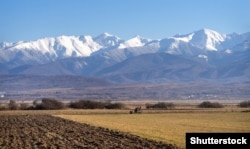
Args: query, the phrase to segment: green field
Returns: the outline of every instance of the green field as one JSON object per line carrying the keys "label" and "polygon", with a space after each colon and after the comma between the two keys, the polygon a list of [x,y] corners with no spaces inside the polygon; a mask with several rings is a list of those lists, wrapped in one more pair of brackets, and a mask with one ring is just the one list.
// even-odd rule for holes
{"label": "green field", "polygon": [[144,137],[177,145],[183,148],[185,147],[185,133],[188,132],[250,132],[250,112],[234,112],[208,111],[202,112],[196,111],[198,112],[182,112],[158,113],[126,114],[117,113],[115,114],[100,114],[67,115],[68,114],[56,115],[56,116],[72,120],[97,126],[105,127],[121,131],[130,133]]}

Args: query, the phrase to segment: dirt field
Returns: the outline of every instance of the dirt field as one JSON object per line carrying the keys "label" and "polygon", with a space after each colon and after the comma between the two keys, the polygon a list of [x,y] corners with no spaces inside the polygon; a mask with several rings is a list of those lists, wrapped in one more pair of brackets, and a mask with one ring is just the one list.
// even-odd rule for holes
{"label": "dirt field", "polygon": [[48,115],[0,115],[0,149],[30,149],[28,148],[36,149],[67,149],[79,149],[84,148],[88,149],[97,148],[103,149],[108,148],[115,148],[132,149],[147,148],[154,149],[158,148],[171,149],[177,149],[177,147],[152,140],[144,139],[134,135],[123,133],[105,128],[91,126],[86,124],[77,123],[72,121]]}

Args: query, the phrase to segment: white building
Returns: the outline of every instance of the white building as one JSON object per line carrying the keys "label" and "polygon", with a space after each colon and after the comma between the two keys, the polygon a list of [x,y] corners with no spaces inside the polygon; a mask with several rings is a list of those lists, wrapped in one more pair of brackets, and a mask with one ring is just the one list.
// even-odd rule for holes
{"label": "white building", "polygon": [[6,93],[4,92],[0,92],[0,98],[4,98]]}

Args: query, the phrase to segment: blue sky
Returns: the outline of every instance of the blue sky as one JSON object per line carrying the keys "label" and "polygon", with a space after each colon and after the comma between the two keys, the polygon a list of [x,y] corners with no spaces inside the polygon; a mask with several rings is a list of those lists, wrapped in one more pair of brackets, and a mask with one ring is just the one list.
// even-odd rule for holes
{"label": "blue sky", "polygon": [[0,41],[16,42],[22,40],[34,40],[45,37],[53,37],[63,35],[90,35],[94,37],[106,31],[123,39],[128,39],[136,35],[139,35],[146,38],[157,39],[173,36],[178,33],[182,34],[186,34],[203,28],[207,28],[215,30],[221,33],[230,33],[235,32],[242,33],[250,31],[250,0],[0,0]]}

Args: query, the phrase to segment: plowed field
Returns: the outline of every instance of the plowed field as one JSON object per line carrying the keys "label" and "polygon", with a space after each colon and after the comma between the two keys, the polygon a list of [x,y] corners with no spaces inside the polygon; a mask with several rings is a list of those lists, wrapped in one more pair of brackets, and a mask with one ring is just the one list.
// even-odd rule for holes
{"label": "plowed field", "polygon": [[157,149],[178,149],[175,146],[142,138],[131,134],[123,133],[100,127],[96,127],[86,124],[79,123],[64,119],[47,115],[0,115],[0,149],[30,149],[28,148],[36,149],[91,149],[109,149],[113,148],[115,149],[119,148],[126,149]]}

